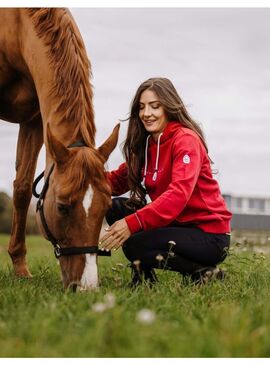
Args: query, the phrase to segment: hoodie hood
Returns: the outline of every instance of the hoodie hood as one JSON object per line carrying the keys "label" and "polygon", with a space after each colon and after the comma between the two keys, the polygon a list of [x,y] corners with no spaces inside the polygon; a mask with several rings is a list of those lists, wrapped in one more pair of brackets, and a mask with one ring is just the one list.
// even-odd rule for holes
{"label": "hoodie hood", "polygon": [[[164,129],[159,136],[161,135],[160,142],[160,144],[162,144],[166,141],[172,137],[172,136],[176,131],[177,130],[183,128],[183,127],[180,122],[170,121],[169,121]],[[149,135],[149,146],[151,146],[157,143],[159,141],[155,142],[153,138],[152,139],[150,133]]]}

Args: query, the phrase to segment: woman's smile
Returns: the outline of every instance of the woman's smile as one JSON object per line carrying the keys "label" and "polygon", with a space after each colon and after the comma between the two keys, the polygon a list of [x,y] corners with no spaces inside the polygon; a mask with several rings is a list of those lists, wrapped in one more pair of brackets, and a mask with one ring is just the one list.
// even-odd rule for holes
{"label": "woman's smile", "polygon": [[145,128],[152,136],[156,141],[159,134],[163,131],[166,126],[168,122],[165,112],[164,108],[159,100],[159,99],[155,93],[149,89],[148,89],[141,93],[140,102],[140,108],[139,115],[142,122]]}

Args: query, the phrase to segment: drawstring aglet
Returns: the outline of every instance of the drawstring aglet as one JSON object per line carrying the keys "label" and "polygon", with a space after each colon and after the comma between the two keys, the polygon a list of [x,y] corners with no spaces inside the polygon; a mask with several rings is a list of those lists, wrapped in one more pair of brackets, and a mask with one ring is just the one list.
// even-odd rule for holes
{"label": "drawstring aglet", "polygon": [[157,177],[157,170],[155,170],[155,171],[152,178],[153,181],[156,181]]}

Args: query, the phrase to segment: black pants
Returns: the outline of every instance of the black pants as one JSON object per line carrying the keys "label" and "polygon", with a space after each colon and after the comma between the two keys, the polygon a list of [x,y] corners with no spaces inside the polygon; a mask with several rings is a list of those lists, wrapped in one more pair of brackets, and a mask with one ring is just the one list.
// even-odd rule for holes
{"label": "black pants", "polygon": [[[181,226],[176,223],[169,226],[146,231],[139,232],[132,235],[123,245],[123,251],[128,260],[132,262],[139,260],[142,267],[146,269],[157,268],[167,269],[179,272],[184,275],[189,275],[196,271],[208,266],[215,266],[226,258],[230,242],[230,236],[225,234],[217,234],[207,233],[196,227]],[[112,201],[112,206],[107,213],[106,219],[110,226],[116,221],[132,213],[124,204],[125,198],[114,198]],[[169,243],[174,240],[175,244]]]}

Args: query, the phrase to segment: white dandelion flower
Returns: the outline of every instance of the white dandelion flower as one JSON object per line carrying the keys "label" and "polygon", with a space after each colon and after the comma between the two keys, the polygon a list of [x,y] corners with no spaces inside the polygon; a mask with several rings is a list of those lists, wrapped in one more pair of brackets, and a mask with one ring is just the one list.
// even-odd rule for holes
{"label": "white dandelion flower", "polygon": [[136,317],[137,321],[144,324],[150,324],[154,322],[156,318],[155,312],[151,310],[147,309],[142,309],[137,313]]}
{"label": "white dandelion flower", "polygon": [[140,270],[140,265],[141,261],[139,260],[135,260],[134,259],[133,264],[137,270]]}
{"label": "white dandelion flower", "polygon": [[159,254],[155,257],[157,261],[160,261],[164,260],[164,257],[160,254]]}
{"label": "white dandelion flower", "polygon": [[107,305],[104,303],[98,302],[92,305],[92,310],[95,312],[100,313],[104,312],[107,308]]}
{"label": "white dandelion flower", "polygon": [[115,306],[116,300],[116,298],[114,294],[112,293],[107,293],[104,297],[105,303],[107,307],[107,308],[111,308]]}

